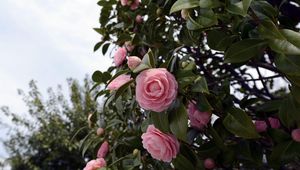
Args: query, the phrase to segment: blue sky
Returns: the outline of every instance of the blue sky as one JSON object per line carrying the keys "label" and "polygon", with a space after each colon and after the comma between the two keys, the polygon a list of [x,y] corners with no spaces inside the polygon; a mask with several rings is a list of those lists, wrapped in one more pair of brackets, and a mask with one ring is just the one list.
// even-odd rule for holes
{"label": "blue sky", "polygon": [[[37,80],[38,85],[44,94],[47,88],[56,86],[58,84],[66,85],[65,81],[67,77],[73,77],[81,80],[86,74],[90,74],[97,69],[104,70],[112,63],[111,58],[101,56],[100,52],[94,53],[93,48],[94,44],[100,40],[100,36],[91,29],[98,26],[99,9],[95,0],[28,0],[24,1],[16,0],[0,0],[0,86],[0,106],[6,105],[10,107],[13,112],[22,113],[26,113],[26,108],[23,103],[20,96],[17,95],[17,89],[27,89],[28,83],[31,79]],[[1,146],[0,146],[0,158],[8,156]],[[5,138],[6,131],[1,126],[0,138]]]}

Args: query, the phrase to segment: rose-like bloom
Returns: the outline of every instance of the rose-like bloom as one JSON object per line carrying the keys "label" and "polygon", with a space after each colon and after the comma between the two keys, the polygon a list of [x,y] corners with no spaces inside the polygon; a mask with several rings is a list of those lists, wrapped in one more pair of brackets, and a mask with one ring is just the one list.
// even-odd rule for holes
{"label": "rose-like bloom", "polygon": [[213,159],[209,158],[208,158],[204,160],[204,167],[207,169],[213,169],[215,167],[215,163]]}
{"label": "rose-like bloom", "polygon": [[98,128],[96,132],[97,136],[102,136],[100,135],[104,134],[104,129],[102,128]]}
{"label": "rose-like bloom", "polygon": [[126,41],[124,45],[128,52],[129,50],[129,52],[133,51],[134,47],[135,48],[134,44],[133,46],[131,41]]}
{"label": "rose-like bloom", "polygon": [[133,0],[132,4],[130,6],[131,11],[132,10],[136,10],[140,4],[140,0]]}
{"label": "rose-like bloom", "polygon": [[109,145],[107,141],[104,141],[100,147],[97,153],[97,157],[100,158],[104,158],[107,154],[109,150]]}
{"label": "rose-like bloom", "polygon": [[84,169],[82,170],[96,170],[98,169],[106,166],[106,161],[102,158],[97,158],[99,159],[89,161],[86,165]]}
{"label": "rose-like bloom", "polygon": [[296,129],[294,129],[291,134],[293,140],[297,142],[300,142],[300,128]]}
{"label": "rose-like bloom", "polygon": [[203,112],[199,111],[194,103],[196,102],[192,101],[190,101],[188,107],[188,118],[189,116],[191,126],[198,129],[202,129],[207,126],[211,119],[211,113],[207,112]]}
{"label": "rose-like bloom", "polygon": [[113,80],[108,84],[107,89],[112,90],[118,90],[121,86],[125,84],[131,80],[130,75],[127,75],[124,74],[120,75]]}
{"label": "rose-like bloom", "polygon": [[143,17],[141,15],[137,15],[135,19],[136,23],[140,24],[141,23],[143,22]]}
{"label": "rose-like bloom", "polygon": [[174,135],[161,133],[162,132],[154,127],[154,125],[149,125],[146,132],[141,136],[142,139],[143,147],[150,153],[152,157],[158,160],[161,160],[165,162],[171,162],[172,158],[175,158],[179,151],[179,147],[180,145],[178,141],[175,137]]}
{"label": "rose-like bloom", "polygon": [[182,9],[181,12],[181,17],[185,20],[187,20],[189,13],[187,9]]}
{"label": "rose-like bloom", "polygon": [[118,49],[115,53],[114,58],[114,62],[117,67],[121,65],[124,61],[126,58],[127,53],[126,48],[118,48]]}
{"label": "rose-like bloom", "polygon": [[255,124],[256,131],[260,133],[261,132],[265,132],[267,128],[267,125],[265,121],[257,120],[256,119]]}
{"label": "rose-like bloom", "polygon": [[141,59],[139,57],[135,56],[132,56],[128,57],[127,63],[129,68],[132,70],[133,70],[138,66],[140,65],[141,61]]}
{"label": "rose-like bloom", "polygon": [[270,122],[271,128],[276,128],[274,129],[280,128],[280,121],[276,118],[269,117],[268,120]]}
{"label": "rose-like bloom", "polygon": [[172,103],[176,98],[177,96],[177,91],[178,85],[176,80],[174,76],[164,68],[154,68],[152,69],[144,70],[137,76],[136,81],[136,99],[140,106],[145,109],[157,112],[160,112],[166,110]]}

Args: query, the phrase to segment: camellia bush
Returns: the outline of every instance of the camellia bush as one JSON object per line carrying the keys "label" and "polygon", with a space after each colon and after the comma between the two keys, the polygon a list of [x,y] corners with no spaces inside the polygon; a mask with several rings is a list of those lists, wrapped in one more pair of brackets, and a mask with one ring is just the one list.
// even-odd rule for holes
{"label": "camellia bush", "polygon": [[90,89],[97,92],[95,99],[104,100],[103,109],[99,110],[89,117],[89,122],[94,128],[82,142],[84,155],[88,148],[94,150],[94,158],[86,164],[85,170],[108,169],[176,169],[180,170],[211,169],[300,169],[300,163],[300,6],[300,0],[141,0],[99,0],[100,11],[100,27],[95,29],[101,36],[101,41],[95,45],[95,51],[100,50],[106,56],[112,56],[115,62],[106,72],[95,71],[92,77],[96,87],[100,86],[102,90]]}

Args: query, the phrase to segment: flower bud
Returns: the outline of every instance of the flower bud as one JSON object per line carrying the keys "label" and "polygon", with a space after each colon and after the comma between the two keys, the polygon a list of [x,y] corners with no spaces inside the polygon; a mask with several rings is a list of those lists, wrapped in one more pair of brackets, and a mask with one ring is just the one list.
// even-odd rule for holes
{"label": "flower bud", "polygon": [[267,127],[267,125],[265,121],[257,120],[256,119],[255,124],[256,131],[260,133],[261,132],[262,132],[266,131]]}
{"label": "flower bud", "polygon": [[181,12],[181,17],[185,20],[189,19],[188,18],[189,13],[187,9],[182,9]]}
{"label": "flower bud", "polygon": [[208,158],[204,160],[204,167],[207,169],[213,169],[215,167],[215,163],[213,159],[209,158]]}
{"label": "flower bud", "polygon": [[270,122],[271,128],[277,129],[280,128],[280,121],[276,118],[269,117],[268,120]]}
{"label": "flower bud", "polygon": [[100,147],[97,153],[97,157],[100,158],[104,158],[107,154],[109,150],[109,145],[107,141],[104,141]]}
{"label": "flower bud", "polygon": [[134,149],[133,152],[133,156],[137,156],[139,152],[139,150],[138,149]]}
{"label": "flower bud", "polygon": [[98,128],[96,134],[97,132],[97,136],[102,136],[100,135],[104,134],[104,129],[102,128]]}
{"label": "flower bud", "polygon": [[296,129],[294,129],[291,134],[293,140],[297,142],[300,142],[300,128]]}
{"label": "flower bud", "polygon": [[141,59],[139,57],[135,56],[132,56],[128,57],[127,63],[129,68],[132,70],[133,70],[138,66],[140,65],[141,61]]}
{"label": "flower bud", "polygon": [[137,15],[135,19],[136,23],[140,24],[141,23],[143,22],[143,17],[141,15]]}

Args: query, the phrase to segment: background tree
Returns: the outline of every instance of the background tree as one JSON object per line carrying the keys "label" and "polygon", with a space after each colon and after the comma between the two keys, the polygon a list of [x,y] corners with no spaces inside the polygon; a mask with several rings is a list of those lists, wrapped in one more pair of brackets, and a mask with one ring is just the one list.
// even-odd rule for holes
{"label": "background tree", "polygon": [[[108,88],[97,92],[97,96],[107,96],[104,108],[99,117],[107,132],[105,136],[111,145],[110,153],[106,159],[109,169],[165,169],[198,169],[211,168],[208,164],[225,169],[242,169],[299,168],[300,147],[299,142],[299,134],[296,129],[300,128],[300,86],[299,82],[300,70],[300,46],[299,19],[300,4],[299,0],[287,0],[283,1],[269,0],[146,0],[139,1],[135,0],[101,0],[97,3],[101,8],[100,27],[95,29],[101,36],[101,41],[95,45],[95,50],[101,49],[103,54],[110,53],[112,48],[120,47],[114,54],[115,65],[104,72],[97,71],[92,75],[96,85],[105,84]],[[143,71],[152,68],[165,68],[174,75],[178,84],[178,96],[169,109],[157,113],[150,109],[145,109],[138,103],[135,89],[138,83],[136,79]],[[171,164],[153,159],[143,146],[141,137],[149,124],[153,124],[162,132],[175,135],[180,142],[180,151]],[[190,101],[194,101],[199,111],[213,114],[213,120],[200,129],[193,127],[187,109]],[[120,75],[130,75],[132,79],[118,88],[110,88],[110,83]],[[131,69],[130,56],[137,56],[142,60],[138,67]]]}
{"label": "background tree", "polygon": [[[88,114],[94,112],[97,107],[97,103],[94,101],[89,92],[90,86],[90,80],[86,78],[81,86],[77,80],[72,79],[68,79],[69,93],[69,97],[65,97],[65,93],[59,85],[56,90],[49,88],[48,91],[48,95],[46,99],[43,97],[37,86],[35,81],[31,81],[29,84],[30,89],[28,93],[19,90],[19,93],[22,97],[28,108],[28,112],[24,113],[12,113],[8,107],[2,107],[1,110],[8,118],[11,118],[12,122],[8,139],[3,143],[9,153],[10,157],[8,161],[13,170],[26,170],[41,169],[45,170],[50,169],[56,170],[60,169],[69,170],[82,169],[86,163],[84,158],[89,159],[91,155],[82,156],[79,150],[81,146],[80,141],[89,133],[96,133],[88,130],[87,122]],[[4,123],[9,124],[6,122],[1,122]]]}

